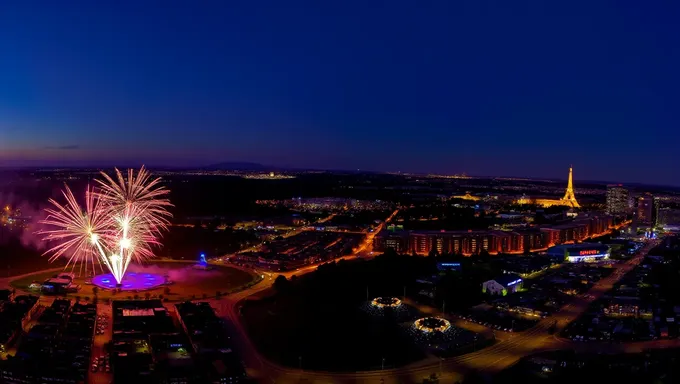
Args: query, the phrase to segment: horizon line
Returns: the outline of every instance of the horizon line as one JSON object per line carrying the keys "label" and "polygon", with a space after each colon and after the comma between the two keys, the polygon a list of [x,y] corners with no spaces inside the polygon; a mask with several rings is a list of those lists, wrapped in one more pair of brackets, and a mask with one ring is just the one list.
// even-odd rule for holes
{"label": "horizon line", "polygon": [[[245,161],[228,161],[204,166],[185,166],[151,165],[142,164],[138,165],[66,165],[62,166],[54,165],[20,165],[14,166],[0,165],[0,170],[35,170],[44,169],[48,170],[65,169],[80,169],[85,170],[107,168],[137,168],[143,166],[148,169],[167,170],[197,170],[209,168],[213,166],[225,163],[246,164],[256,165],[265,168],[270,168],[272,171],[315,172],[336,172],[367,173],[391,175],[405,175],[428,176],[432,175],[451,176],[462,176],[473,179],[522,179],[534,181],[559,182],[564,181],[568,181],[568,179],[525,176],[501,176],[479,175],[469,175],[464,172],[460,173],[416,172],[386,171],[379,171],[363,169],[342,169],[338,168],[334,169],[311,168],[271,166],[255,162]],[[577,180],[574,182],[577,190],[579,182],[589,184],[623,185],[636,186],[663,187],[679,188],[680,185],[664,184],[652,184],[640,182],[626,182],[606,180]],[[265,172],[265,170],[249,169],[233,169],[225,168],[220,171],[256,171]]]}

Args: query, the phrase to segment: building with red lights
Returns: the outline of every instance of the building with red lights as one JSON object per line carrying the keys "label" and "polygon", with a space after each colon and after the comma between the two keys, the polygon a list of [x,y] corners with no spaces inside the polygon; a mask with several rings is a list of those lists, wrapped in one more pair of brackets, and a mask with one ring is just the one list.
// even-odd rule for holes
{"label": "building with red lights", "polygon": [[580,262],[591,262],[608,259],[610,255],[610,247],[606,245],[594,243],[583,243],[579,244],[565,244],[552,247],[547,251],[548,256],[563,257],[566,261],[575,263]]}
{"label": "building with red lights", "polygon": [[503,253],[508,254],[518,254],[530,251],[540,251],[559,244],[577,243],[592,237],[609,233],[614,225],[613,217],[605,215],[585,216],[560,225],[520,229],[513,231],[488,230],[450,231],[445,230],[437,231],[390,231],[384,230],[373,239],[373,247],[375,251],[382,252],[389,248],[401,253],[414,253],[420,255],[427,255],[434,251],[439,254],[451,254],[474,255],[485,251],[491,254]]}

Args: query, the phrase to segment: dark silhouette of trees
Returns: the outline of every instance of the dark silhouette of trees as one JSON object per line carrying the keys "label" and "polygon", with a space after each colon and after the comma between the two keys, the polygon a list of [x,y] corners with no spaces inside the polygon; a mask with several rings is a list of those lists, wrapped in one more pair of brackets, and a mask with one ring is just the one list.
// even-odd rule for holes
{"label": "dark silhouette of trees", "polygon": [[290,283],[284,275],[278,275],[273,284],[273,287],[278,291],[276,292],[284,293],[288,291],[290,287]]}

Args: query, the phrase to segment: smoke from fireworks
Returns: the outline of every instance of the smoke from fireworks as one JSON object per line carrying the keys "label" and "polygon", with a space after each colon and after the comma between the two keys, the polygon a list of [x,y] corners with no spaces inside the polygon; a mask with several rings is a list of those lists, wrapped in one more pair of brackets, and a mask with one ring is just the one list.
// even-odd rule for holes
{"label": "smoke from fireworks", "polygon": [[98,264],[106,266],[119,284],[131,261],[143,261],[153,256],[152,245],[159,245],[159,238],[167,228],[171,215],[167,210],[171,205],[167,197],[169,191],[161,186],[159,178],[152,178],[150,173],[143,167],[136,173],[129,169],[126,177],[116,168],[114,178],[102,172],[103,179],[97,179],[97,188],[86,188],[85,209],[81,208],[70,188],[66,187],[62,192],[67,202],[63,204],[51,199],[52,208],[46,209],[48,216],[42,223],[52,228],[41,232],[47,241],[59,241],[45,253],[51,255],[51,260],[63,257],[68,258],[68,264],[91,264],[93,268]]}

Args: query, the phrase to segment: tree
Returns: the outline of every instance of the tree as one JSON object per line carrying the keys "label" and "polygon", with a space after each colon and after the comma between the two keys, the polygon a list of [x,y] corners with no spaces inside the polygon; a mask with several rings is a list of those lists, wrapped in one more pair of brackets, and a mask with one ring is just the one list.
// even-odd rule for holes
{"label": "tree", "polygon": [[97,286],[93,286],[92,289],[92,293],[95,295],[97,295],[99,291],[99,288]]}
{"label": "tree", "polygon": [[290,283],[284,275],[279,275],[275,280],[273,285],[275,289],[279,292],[283,292],[287,291],[290,286]]}
{"label": "tree", "polygon": [[145,295],[145,299],[148,300],[150,299],[151,294],[148,292],[146,292]]}
{"label": "tree", "polygon": [[166,296],[170,294],[170,290],[171,291],[169,287],[166,286],[164,289],[164,293]]}

